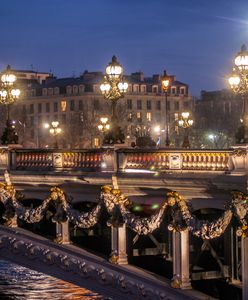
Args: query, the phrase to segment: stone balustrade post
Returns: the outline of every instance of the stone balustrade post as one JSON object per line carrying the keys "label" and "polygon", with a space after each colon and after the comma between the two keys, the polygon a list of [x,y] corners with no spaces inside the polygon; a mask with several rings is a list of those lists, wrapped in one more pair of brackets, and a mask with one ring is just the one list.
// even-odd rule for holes
{"label": "stone balustrade post", "polygon": [[247,300],[248,298],[248,237],[244,238],[242,238],[241,243],[241,251],[242,263],[241,261],[242,269],[242,298],[243,300]]}
{"label": "stone balustrade post", "polygon": [[120,265],[127,264],[128,264],[126,246],[126,226],[127,225],[123,224],[117,227],[112,225],[111,228],[111,251],[110,262],[115,263]]}
{"label": "stone balustrade post", "polygon": [[56,237],[55,242],[59,244],[64,244],[62,245],[70,244],[69,226],[69,222],[67,220],[66,222],[60,223],[56,222]]}
{"label": "stone balustrade post", "polygon": [[191,289],[190,277],[189,270],[189,233],[188,229],[186,229],[180,232],[173,232],[173,271],[172,286],[176,288],[187,289]]}
{"label": "stone balustrade post", "polygon": [[124,264],[128,264],[127,256],[126,245],[126,224],[124,223],[123,225],[118,227],[118,264],[122,265]]}

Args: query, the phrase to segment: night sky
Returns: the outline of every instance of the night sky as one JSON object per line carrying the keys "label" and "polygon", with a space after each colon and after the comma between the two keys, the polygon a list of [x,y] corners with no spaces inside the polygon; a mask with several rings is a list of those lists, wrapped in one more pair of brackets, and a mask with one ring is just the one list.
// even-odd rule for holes
{"label": "night sky", "polygon": [[85,70],[102,72],[114,53],[127,73],[142,71],[148,76],[161,73],[166,69],[167,73],[176,75],[177,79],[190,85],[190,89],[193,95],[198,96],[201,90],[210,90],[221,89],[226,86],[225,77],[231,69],[233,58],[243,42],[248,44],[248,0],[124,0],[11,0],[1,1],[0,16],[1,39],[0,56],[0,69],[4,69],[8,63],[15,69],[31,69],[44,72],[51,71],[58,77],[64,77],[77,76]]}

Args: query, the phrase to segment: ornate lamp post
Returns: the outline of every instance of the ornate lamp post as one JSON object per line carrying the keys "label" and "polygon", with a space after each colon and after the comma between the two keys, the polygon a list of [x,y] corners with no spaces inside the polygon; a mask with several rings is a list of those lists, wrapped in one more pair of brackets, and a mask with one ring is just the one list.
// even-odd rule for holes
{"label": "ornate lamp post", "polygon": [[168,101],[167,99],[168,95],[168,91],[170,84],[170,78],[167,74],[166,71],[164,71],[164,75],[161,79],[162,88],[165,94],[165,98],[166,114],[166,146],[168,147],[170,145],[169,132],[169,122],[168,105]]}
{"label": "ornate lamp post", "polygon": [[248,142],[248,130],[247,132],[248,126],[248,108],[247,104],[248,98],[248,52],[245,45],[242,45],[241,50],[236,56],[234,60],[234,64],[235,64],[232,70],[232,72],[229,78],[229,84],[234,93],[239,94],[242,98],[243,105],[242,110],[242,115],[241,119],[243,120],[243,126],[242,124],[243,129],[239,127],[239,134],[240,132],[242,136],[238,137],[239,143],[244,143]]}
{"label": "ornate lamp post", "polygon": [[52,124],[48,124],[48,123],[44,125],[46,129],[50,128],[49,129],[50,134],[54,137],[54,148],[58,149],[58,136],[62,131],[63,130],[59,127],[59,123],[58,121],[54,121],[52,122],[50,123]]}
{"label": "ornate lamp post", "polygon": [[109,132],[105,136],[104,143],[109,144],[113,144],[124,143],[125,138],[123,133],[118,123],[116,112],[117,101],[124,96],[128,88],[128,83],[123,81],[123,70],[122,66],[118,62],[116,56],[113,56],[111,61],[108,65],[105,70],[106,74],[104,77],[104,82],[101,84],[100,89],[105,99],[111,101],[111,107],[112,113],[111,120],[111,124]]}
{"label": "ornate lamp post", "polygon": [[15,87],[16,76],[11,72],[11,68],[10,68],[9,64],[6,69],[6,70],[1,77],[0,99],[0,103],[6,105],[7,110],[7,114],[6,127],[1,138],[3,144],[17,144],[18,142],[18,137],[16,132],[15,131],[15,127],[14,123],[10,119],[10,105],[12,104],[19,98],[20,94],[20,90],[16,88]]}
{"label": "ornate lamp post", "polygon": [[189,137],[189,127],[193,125],[193,120],[191,119],[189,119],[189,112],[182,112],[181,117],[181,118],[178,123],[180,124],[178,125],[184,129],[184,138],[182,146],[184,148],[190,148]]}
{"label": "ornate lamp post", "polygon": [[103,133],[107,132],[110,128],[110,124],[108,122],[108,118],[106,117],[101,117],[100,120],[100,124],[98,126],[99,131],[103,132]]}

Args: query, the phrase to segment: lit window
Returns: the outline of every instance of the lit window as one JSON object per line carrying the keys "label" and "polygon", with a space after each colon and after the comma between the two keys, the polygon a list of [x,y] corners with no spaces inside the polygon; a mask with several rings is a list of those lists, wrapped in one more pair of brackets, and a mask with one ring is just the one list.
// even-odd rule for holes
{"label": "lit window", "polygon": [[175,120],[176,121],[178,121],[179,117],[178,119],[178,113],[176,113],[174,114]]}
{"label": "lit window", "polygon": [[136,117],[137,115],[137,120],[140,121],[142,120],[142,117],[141,112],[137,112]]}
{"label": "lit window", "polygon": [[94,138],[94,146],[95,148],[99,148],[100,146],[100,139],[98,138]]}
{"label": "lit window", "polygon": [[152,116],[151,112],[147,112],[147,121],[150,121],[151,123]]}
{"label": "lit window", "polygon": [[66,111],[67,102],[65,101],[61,101],[61,111],[64,112]]}

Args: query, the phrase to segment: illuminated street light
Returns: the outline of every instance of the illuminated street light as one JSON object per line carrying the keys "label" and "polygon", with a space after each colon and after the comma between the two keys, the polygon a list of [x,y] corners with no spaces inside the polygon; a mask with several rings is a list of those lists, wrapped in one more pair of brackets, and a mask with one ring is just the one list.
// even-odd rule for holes
{"label": "illuminated street light", "polygon": [[248,98],[247,100],[248,94],[248,52],[245,45],[242,45],[241,50],[236,56],[234,60],[234,65],[232,71],[228,80],[230,86],[234,93],[239,94],[242,98],[243,105],[242,110],[242,115],[241,119],[243,120],[243,125],[244,129],[242,134],[243,136],[239,138],[239,142],[243,142],[244,143],[248,141],[248,130],[247,132],[248,126],[248,109],[247,104]]}
{"label": "illuminated street light", "polygon": [[168,148],[170,144],[169,133],[169,122],[168,105],[168,101],[167,99],[168,95],[168,91],[170,84],[170,78],[167,74],[165,70],[164,72],[164,76],[161,79],[162,88],[165,94],[166,113],[166,145]]}
{"label": "illuminated street light", "polygon": [[193,120],[191,119],[189,119],[190,113],[188,112],[182,112],[181,117],[181,118],[178,122],[179,126],[183,128],[184,130],[184,138],[182,146],[184,148],[190,148],[189,137],[189,129],[193,124]]}
{"label": "illuminated street light", "polygon": [[44,126],[47,130],[48,128],[50,133],[54,138],[54,148],[58,149],[58,135],[61,134],[62,130],[59,126],[59,122],[58,121],[54,121],[52,122],[51,123],[51,124],[46,123],[45,125],[44,123]]}
{"label": "illuminated street light", "polygon": [[100,89],[105,99],[111,101],[111,108],[112,112],[110,129],[105,136],[104,141],[105,144],[115,144],[124,143],[125,138],[123,133],[118,123],[116,112],[117,101],[124,96],[127,91],[128,87],[128,83],[123,81],[123,70],[122,66],[118,62],[116,56],[113,56],[111,61],[106,68],[105,72],[106,74],[104,77],[104,82],[101,84]]}
{"label": "illuminated street light", "polygon": [[101,117],[100,120],[100,124],[98,126],[99,131],[103,132],[103,133],[107,132],[110,128],[110,124],[108,122],[108,118],[106,117]]}
{"label": "illuminated street light", "polygon": [[10,105],[12,104],[19,98],[20,94],[20,90],[16,88],[15,87],[16,76],[12,73],[10,66],[8,65],[5,72],[3,73],[1,77],[0,98],[0,103],[6,105],[7,110],[7,114],[6,127],[1,138],[3,144],[17,144],[18,142],[18,136],[15,130],[15,122],[10,120]]}

